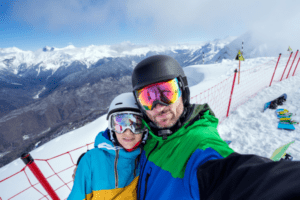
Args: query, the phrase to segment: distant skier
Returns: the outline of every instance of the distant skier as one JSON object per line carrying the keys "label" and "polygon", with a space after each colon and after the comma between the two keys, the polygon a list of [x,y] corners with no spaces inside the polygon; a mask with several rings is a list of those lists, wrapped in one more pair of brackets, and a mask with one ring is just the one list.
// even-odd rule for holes
{"label": "distant skier", "polygon": [[141,145],[145,143],[149,132],[142,122],[142,117],[132,93],[125,93],[116,97],[110,105],[107,117],[108,123],[108,129],[98,134],[95,141],[96,148],[90,150],[84,154],[80,160],[75,176],[74,184],[68,200],[76,199],[80,200],[84,199],[88,200],[93,199],[136,199],[136,188],[139,174],[138,169],[138,161],[141,150]]}
{"label": "distant skier", "polygon": [[218,120],[207,104],[199,105],[190,103],[190,94],[187,79],[182,68],[176,60],[169,56],[155,55],[141,61],[133,70],[132,79],[133,92],[149,129],[149,137],[141,155],[140,164],[140,175],[137,190],[137,196],[139,200],[154,200],[213,199],[217,200],[258,199],[270,199],[274,200],[291,199],[300,199],[300,162],[275,162],[267,158],[254,155],[242,155],[234,152],[219,135],[217,130]]}

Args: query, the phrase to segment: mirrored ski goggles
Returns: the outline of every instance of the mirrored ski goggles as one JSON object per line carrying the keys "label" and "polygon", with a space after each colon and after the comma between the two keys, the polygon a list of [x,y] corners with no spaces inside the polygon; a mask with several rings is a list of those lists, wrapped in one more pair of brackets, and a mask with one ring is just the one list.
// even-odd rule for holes
{"label": "mirrored ski goggles", "polygon": [[142,106],[145,110],[152,110],[158,102],[159,103],[160,103],[167,106],[174,103],[178,100],[181,95],[181,92],[177,78],[175,78],[168,81],[156,83],[147,86],[143,88],[136,91],[135,92],[137,99]]}
{"label": "mirrored ski goggles", "polygon": [[142,122],[142,116],[135,113],[127,112],[118,112],[120,113],[112,114],[112,116],[110,118],[109,125],[111,130],[115,131],[115,132],[120,134],[124,132],[126,129],[130,129],[134,134],[140,134],[144,132],[147,128]]}

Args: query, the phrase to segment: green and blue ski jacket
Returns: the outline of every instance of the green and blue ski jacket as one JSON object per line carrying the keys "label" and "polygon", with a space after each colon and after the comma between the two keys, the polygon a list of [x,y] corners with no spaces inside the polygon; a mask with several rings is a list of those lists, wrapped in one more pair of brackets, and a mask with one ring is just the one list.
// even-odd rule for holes
{"label": "green and blue ski jacket", "polygon": [[218,119],[214,117],[207,104],[202,105],[192,105],[193,112],[184,125],[165,140],[157,136],[149,129],[150,136],[141,155],[140,166],[140,174],[137,191],[137,200],[184,200],[188,199],[207,200],[251,200],[255,199],[268,200],[284,200],[300,199],[300,161],[281,161],[275,162],[267,158],[255,155],[244,155],[234,152],[220,137],[217,130]]}
{"label": "green and blue ski jacket", "polygon": [[[181,128],[164,140],[152,132],[150,127],[147,125],[149,129],[149,137],[142,152],[140,162],[141,169],[140,167],[141,174],[139,179],[137,195],[139,200],[165,200],[170,199],[175,200],[196,199],[200,199],[199,192],[198,183],[196,174],[198,166],[203,164],[210,160],[225,158],[234,152],[219,135],[217,130],[218,120],[210,110],[207,104],[202,105],[193,105],[193,111],[189,118]],[[201,119],[193,120],[197,115]],[[191,185],[197,186],[192,188]]]}

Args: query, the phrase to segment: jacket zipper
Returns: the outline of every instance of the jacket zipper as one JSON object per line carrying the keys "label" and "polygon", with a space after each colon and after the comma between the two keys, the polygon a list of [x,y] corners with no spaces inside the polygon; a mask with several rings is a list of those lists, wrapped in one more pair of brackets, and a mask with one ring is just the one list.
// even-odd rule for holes
{"label": "jacket zipper", "polygon": [[[151,151],[148,156],[148,159],[146,156],[146,162],[142,171],[143,173],[143,174],[141,174],[140,180],[142,180],[143,175],[144,173],[145,168],[147,164],[149,158],[152,153],[157,147],[159,142],[157,141],[156,145],[155,146]],[[147,173],[147,175],[145,179],[146,183],[145,184],[145,190],[144,197],[143,199],[145,200],[147,191],[147,183],[150,176],[150,173]],[[141,194],[140,193],[141,193],[141,189],[142,181],[141,181],[139,187],[140,187],[140,191],[139,194],[137,195],[139,195],[138,199],[140,199]],[[151,170],[152,172],[152,167]]]}
{"label": "jacket zipper", "polygon": [[115,188],[118,188],[118,173],[117,168],[119,153],[119,149],[116,150],[116,155],[114,164],[115,176]]}
{"label": "jacket zipper", "polygon": [[145,179],[145,191],[143,200],[145,200],[147,192],[147,186],[148,180],[152,171],[152,168],[149,169],[151,169],[149,174],[148,172],[147,175]]}
{"label": "jacket zipper", "polygon": [[140,147],[140,154],[136,157],[135,162],[134,175],[134,179],[136,176],[136,171],[138,166],[139,160],[140,155],[141,155],[142,150]]}

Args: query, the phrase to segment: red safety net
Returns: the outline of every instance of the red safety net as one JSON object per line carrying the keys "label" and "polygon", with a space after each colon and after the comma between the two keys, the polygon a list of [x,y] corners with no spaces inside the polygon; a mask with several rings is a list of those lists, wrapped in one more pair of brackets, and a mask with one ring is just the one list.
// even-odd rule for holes
{"label": "red safety net", "polygon": [[[275,58],[265,63],[254,67],[252,63],[250,68],[247,63],[241,62],[241,67],[240,74],[237,73],[236,76],[230,109],[230,112],[234,111],[241,105],[253,97],[259,92],[265,88],[269,87],[271,79],[274,73],[275,66],[278,60],[279,59]],[[226,118],[227,114],[229,101],[234,79],[234,72],[233,75],[222,81],[216,85],[202,92],[195,96],[191,97],[191,103],[195,103],[199,104],[208,103],[211,108],[221,123]],[[273,79],[273,83],[279,82],[281,78],[287,63],[290,54],[282,55],[279,62]],[[295,63],[292,67],[290,62],[285,71],[283,80],[286,79],[290,66],[292,73],[296,66]],[[293,75],[289,74],[289,78]]]}
{"label": "red safety net", "polygon": [[[49,183],[52,187],[58,196],[62,199],[67,199],[67,194],[69,194],[72,188],[73,181],[72,176],[78,157],[84,152],[85,152],[93,146],[94,142],[93,142],[53,157],[48,159],[34,159],[34,161],[46,178]],[[31,171],[28,169],[28,165],[27,165],[19,171],[4,179],[0,180],[0,188],[4,188],[6,183],[10,186],[9,191],[0,194],[2,199],[12,200],[37,199],[41,200],[43,199],[47,199],[51,200],[51,198],[33,175]],[[63,161],[60,163],[69,163],[69,166],[65,166],[59,165],[60,161]],[[2,183],[4,187],[1,187]]]}
{"label": "red safety net", "polygon": [[[79,156],[94,143],[90,143],[72,150],[48,159],[34,159],[34,160],[54,190],[61,199],[66,199],[72,188],[73,182],[72,176],[74,167]],[[237,72],[229,113],[236,110],[239,106],[247,101],[254,96],[260,91],[269,86],[274,70],[269,69],[275,69],[278,59],[275,58],[265,63],[254,67],[252,62],[251,67],[247,67],[247,63],[241,62],[241,70],[239,76]],[[33,176],[27,165],[18,172],[0,181],[0,189],[2,184],[8,184],[15,187],[5,193],[7,194],[0,194],[0,200],[9,199],[51,199],[38,181]],[[190,102],[199,104],[208,103],[221,123],[226,117],[228,109],[229,100],[233,85],[234,72],[231,76],[221,81],[216,85],[192,97]],[[273,83],[279,82],[281,78],[286,79],[288,71],[291,71],[288,78],[292,77],[292,75],[297,65],[299,59],[300,61],[299,55],[291,58],[291,60],[295,60],[293,67],[290,61],[288,66],[287,63],[289,56],[290,58],[290,53],[285,55],[282,55],[274,76]],[[70,160],[70,166],[60,166],[60,161],[66,164],[66,159]],[[25,176],[28,183],[20,182],[17,180],[25,180],[19,176]],[[39,198],[30,198],[34,193]],[[299,68],[294,75],[298,74]],[[58,181],[62,184],[57,185]]]}

